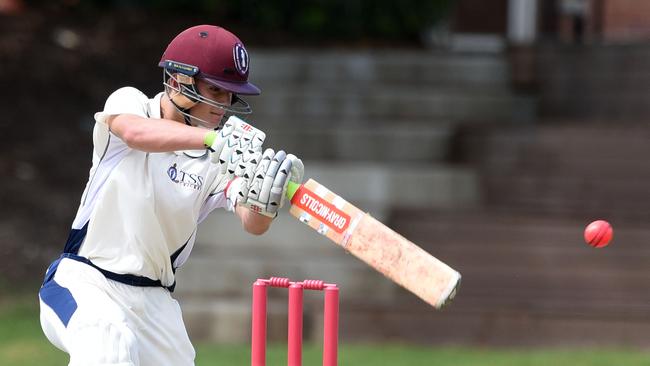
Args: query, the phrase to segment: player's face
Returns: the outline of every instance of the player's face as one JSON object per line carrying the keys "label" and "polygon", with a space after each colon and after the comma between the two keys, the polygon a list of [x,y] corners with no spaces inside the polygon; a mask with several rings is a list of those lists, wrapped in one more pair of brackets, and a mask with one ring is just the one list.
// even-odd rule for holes
{"label": "player's face", "polygon": [[[197,103],[191,110],[191,115],[201,119],[209,123],[209,127],[216,128],[220,123],[225,113],[225,110],[205,103]],[[209,84],[202,80],[198,80],[197,85],[200,94],[204,97],[212,100],[218,103],[230,106],[232,99],[232,93],[226,91],[210,84]]]}

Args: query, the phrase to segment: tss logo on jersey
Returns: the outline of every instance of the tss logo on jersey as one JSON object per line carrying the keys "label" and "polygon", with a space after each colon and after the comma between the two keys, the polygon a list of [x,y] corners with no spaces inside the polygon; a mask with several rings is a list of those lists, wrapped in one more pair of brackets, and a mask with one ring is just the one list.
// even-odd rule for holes
{"label": "tss logo on jersey", "polygon": [[170,178],[172,182],[179,184],[186,187],[189,187],[196,190],[200,190],[203,184],[204,178],[198,174],[188,173],[177,168],[177,164],[173,164],[172,166],[168,168],[167,173]]}

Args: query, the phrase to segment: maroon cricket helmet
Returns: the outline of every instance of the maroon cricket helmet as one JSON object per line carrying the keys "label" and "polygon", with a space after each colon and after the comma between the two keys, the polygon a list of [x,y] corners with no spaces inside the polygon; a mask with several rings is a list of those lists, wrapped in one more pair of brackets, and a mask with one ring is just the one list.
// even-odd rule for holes
{"label": "maroon cricket helmet", "polygon": [[249,56],[242,42],[234,34],[223,28],[211,25],[198,25],[185,30],[175,37],[167,47],[161,58],[159,65],[171,71],[180,72],[206,81],[211,84],[235,94],[250,95],[260,95],[260,89],[248,81],[249,69]]}

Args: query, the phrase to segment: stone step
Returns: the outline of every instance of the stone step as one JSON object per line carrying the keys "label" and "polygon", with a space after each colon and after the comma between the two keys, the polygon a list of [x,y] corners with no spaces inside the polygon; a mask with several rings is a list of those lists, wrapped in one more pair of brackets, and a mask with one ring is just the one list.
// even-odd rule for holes
{"label": "stone step", "polygon": [[[343,249],[283,212],[275,221],[270,230],[264,236],[254,236],[232,227],[239,227],[240,223],[233,213],[215,211],[200,226],[195,247],[188,263],[177,271],[177,295],[181,302],[197,304],[194,310],[186,311],[186,316],[197,320],[197,334],[215,339],[224,339],[229,333],[220,333],[208,326],[210,318],[216,323],[225,316],[232,322],[244,323],[240,311],[228,305],[215,305],[211,303],[215,298],[241,302],[249,297],[252,283],[255,279],[275,276],[288,277],[295,280],[318,279],[339,284],[342,292],[341,302],[370,302],[374,304],[391,304],[402,292],[398,286]],[[446,166],[402,165],[396,168],[383,164],[330,164],[306,161],[308,174],[317,177],[322,183],[381,220],[389,220],[393,208],[408,205],[420,207],[474,206],[477,198],[475,182],[471,171]],[[233,315],[215,315],[211,318],[206,313],[226,311]],[[233,339],[241,339],[241,333],[233,332]]]}
{"label": "stone step", "polygon": [[411,86],[427,84],[442,85],[463,85],[472,86],[487,85],[504,88],[509,83],[509,66],[506,59],[500,55],[462,55],[451,53],[422,52],[405,50],[393,51],[362,51],[326,50],[318,52],[295,50],[286,50],[281,53],[262,50],[252,50],[251,65],[254,81],[263,87],[271,87],[279,83],[286,86],[316,84],[324,86],[335,86],[341,89],[341,85],[357,86],[366,84],[403,85]]}
{"label": "stone step", "polygon": [[[251,338],[251,301],[245,299],[211,298],[207,299],[195,298],[190,298],[180,295],[176,295],[183,312],[183,319],[189,335],[193,342],[202,341],[224,343],[249,343]],[[269,315],[267,322],[274,325],[277,320],[275,316]],[[269,306],[270,313],[274,314],[274,307]],[[272,330],[275,326],[269,329],[269,335],[273,335]]]}
{"label": "stone step", "polygon": [[[648,283],[650,250],[646,244],[650,231],[642,225],[617,225],[614,241],[610,247],[600,250],[589,248],[582,240],[583,221],[561,219],[545,216],[521,216],[476,211],[451,214],[440,211],[403,209],[392,212],[390,225],[407,237],[417,239],[418,244],[463,273],[463,283],[455,300],[442,311],[436,311],[406,291],[382,279],[367,285],[377,293],[391,292],[389,302],[357,295],[356,279],[342,277],[336,279],[341,289],[340,326],[341,342],[385,341],[390,340],[411,341],[423,344],[477,344],[481,345],[556,346],[570,344],[599,345],[603,337],[584,337],[585,332],[609,329],[607,343],[619,345],[633,344],[647,345],[647,314],[650,292]],[[189,331],[193,338],[224,342],[248,342],[250,337],[250,280],[235,292],[187,296],[179,293]],[[283,343],[286,338],[286,293],[281,290],[269,292],[269,338]],[[305,338],[319,342],[322,332],[322,300],[318,295],[309,297],[305,304]],[[260,253],[272,263],[282,257],[283,247],[277,250]],[[225,253],[235,249],[237,257],[247,251],[234,242],[231,248],[215,249],[215,253]],[[338,277],[340,268],[335,265],[327,273]],[[201,269],[203,273],[215,272],[219,265]],[[206,256],[206,252],[197,252],[201,261]]]}
{"label": "stone step", "polygon": [[494,156],[502,159],[517,152],[516,157],[520,159],[526,159],[531,152],[548,153],[546,154],[561,156],[561,160],[584,160],[588,163],[587,157],[593,157],[592,161],[600,159],[610,160],[618,158],[622,160],[630,160],[650,152],[650,129],[645,123],[634,120],[623,123],[613,123],[607,120],[598,121],[559,119],[554,119],[550,121],[542,121],[536,126],[524,126],[508,125],[496,127],[499,131],[486,129],[482,131],[478,130],[467,136],[468,140],[464,147],[470,148],[478,146],[483,149],[472,157],[478,158],[480,154],[487,158]]}
{"label": "stone step", "polygon": [[384,89],[361,93],[342,89],[330,94],[312,87],[307,88],[278,90],[255,98],[249,98],[257,120],[270,120],[276,123],[287,123],[294,126],[297,120],[309,127],[312,120],[320,121],[327,120],[336,126],[338,122],[361,121],[371,122],[376,119],[418,121],[427,119],[484,121],[511,120],[515,104],[526,102],[527,97],[495,92],[472,93],[465,90],[457,91],[432,90],[426,93],[416,90],[407,90],[400,92]]}
{"label": "stone step", "polygon": [[[586,346],[611,345],[648,347],[649,326],[646,315],[648,308],[627,309],[622,313],[617,313],[593,311],[590,303],[584,303],[580,309],[572,308],[539,309],[532,311],[524,306],[494,308],[490,307],[469,309],[462,304],[460,297],[441,312],[433,310],[427,305],[409,306],[369,305],[341,302],[339,317],[339,343],[354,343],[396,341],[427,345],[456,344],[490,346],[559,346],[564,347],[568,344]],[[187,301],[181,300],[185,322],[192,341],[228,343],[250,343],[251,327],[251,300],[221,300]],[[287,335],[287,305],[284,299],[269,299],[267,315],[267,340],[272,343],[285,343]],[[316,302],[305,301],[303,324],[303,337],[306,342],[320,343],[322,339],[322,304]],[[608,329],[608,337],[585,337],[585,334],[599,334],[603,329]]]}
{"label": "stone step", "polygon": [[535,171],[531,173],[525,172],[517,172],[506,177],[493,177],[486,179],[494,189],[498,189],[515,194],[520,193],[540,196],[547,195],[554,195],[573,196],[577,199],[588,198],[604,200],[633,201],[643,201],[650,193],[647,189],[650,180],[647,174],[636,178],[632,172],[622,176],[609,176],[607,171],[594,172],[588,176],[574,173],[560,174],[555,171]]}
{"label": "stone step", "polygon": [[618,74],[614,72],[606,77],[599,76],[584,75],[581,77],[575,75],[571,72],[567,72],[568,75],[555,75],[543,81],[543,86],[548,93],[547,97],[554,97],[553,92],[561,95],[565,95],[574,91],[580,88],[581,93],[576,95],[572,95],[572,99],[585,98],[604,97],[608,96],[612,98],[629,97],[641,97],[647,94],[647,88],[650,83],[650,74],[645,74],[641,75],[635,74]]}
{"label": "stone step", "polygon": [[[650,289],[646,279],[650,273],[647,264],[650,254],[646,244],[650,231],[642,225],[618,225],[612,246],[597,251],[584,244],[582,234],[585,222],[542,216],[527,216],[477,212],[451,215],[443,213],[402,210],[395,214],[391,224],[408,236],[423,238],[421,245],[459,270],[463,275],[463,282],[456,299],[442,312],[435,312],[404,293],[403,300],[383,309],[379,307],[368,308],[368,304],[347,304],[345,336],[352,339],[372,341],[387,338],[435,344],[448,343],[531,346],[554,346],[570,344],[600,345],[601,337],[584,337],[585,332],[595,331],[601,327],[612,329],[606,343],[624,345],[647,332],[647,316]],[[646,339],[633,344],[648,344]]]}
{"label": "stone step", "polygon": [[643,176],[644,156],[650,155],[650,128],[639,123],[622,124],[601,122],[556,121],[533,128],[522,128],[515,126],[502,127],[498,132],[477,133],[463,138],[463,147],[468,149],[467,157],[472,161],[501,170],[514,169],[513,173],[522,172],[530,174],[541,169],[545,175],[553,174],[557,171],[557,175],[590,176],[600,174],[601,179],[606,179],[608,174],[617,178],[626,173]]}
{"label": "stone step", "polygon": [[[251,331],[252,303],[250,292],[247,297],[235,298],[201,298],[179,299],[183,312],[183,316],[190,338],[194,341],[208,342],[226,344],[240,344],[251,343]],[[267,304],[267,343],[286,343],[287,337],[288,309],[285,289],[269,289]],[[306,292],[303,298],[303,341],[308,342],[322,340],[322,331],[318,335],[314,330],[323,328],[318,322],[322,322],[322,293]],[[284,293],[279,297],[275,292]]]}
{"label": "stone step", "polygon": [[[252,300],[250,292],[247,297],[237,298],[195,298],[179,300],[183,310],[183,316],[190,338],[194,341],[228,344],[241,344],[250,343],[251,339],[252,313]],[[267,300],[267,343],[286,344],[287,340],[288,316],[288,302],[286,289],[269,288]],[[323,308],[323,293],[319,291],[305,291],[303,295],[303,342],[322,344],[324,323]],[[339,296],[344,298],[339,303],[339,339],[351,339],[346,334],[349,315],[354,313],[347,311],[345,296],[349,291],[341,288]]]}
{"label": "stone step", "polygon": [[415,212],[401,211],[390,223],[407,237],[417,238],[421,246],[457,269],[463,274],[463,283],[458,299],[454,301],[455,307],[479,308],[520,307],[550,311],[571,307],[577,312],[584,306],[585,311],[610,312],[636,311],[646,307],[650,297],[650,286],[646,280],[650,270],[647,266],[650,252],[646,245],[650,230],[641,225],[632,225],[622,222],[615,225],[615,237],[611,246],[599,251],[587,246],[582,238],[583,230],[589,219],[568,219],[545,216],[526,216],[496,213],[468,215],[423,214]]}
{"label": "stone step", "polygon": [[643,122],[639,123],[629,122],[625,124],[603,122],[599,124],[582,124],[577,121],[561,121],[562,123],[544,125],[536,130],[535,140],[537,145],[543,148],[569,150],[576,153],[597,154],[597,157],[606,156],[618,156],[625,153],[622,157],[626,159],[637,154],[647,153],[650,149],[650,128]]}
{"label": "stone step", "polygon": [[[532,312],[524,306],[517,308],[490,308],[468,311],[456,307],[457,303],[453,303],[441,312],[434,311],[429,308],[402,308],[370,309],[362,307],[343,310],[341,314],[341,343],[398,341],[424,345],[471,345],[485,347],[559,347],[564,348],[568,346],[593,347],[603,346],[608,347],[649,347],[650,323],[645,315],[625,313],[607,314],[588,314],[584,311],[562,312]],[[602,336],[603,329],[607,329],[607,337]]]}
{"label": "stone step", "polygon": [[601,76],[610,73],[630,74],[631,73],[646,73],[649,71],[645,67],[647,61],[650,56],[650,47],[646,45],[614,46],[598,45],[582,47],[563,47],[555,45],[546,46],[542,45],[538,50],[538,59],[541,61],[540,66],[543,70],[555,68],[557,66],[563,66],[558,68],[559,75],[566,70],[570,70],[575,71],[574,75],[578,76],[587,74],[592,70]]}
{"label": "stone step", "polygon": [[[251,296],[251,284],[258,278],[285,277],[298,281],[313,279],[339,284],[346,289],[345,299],[360,301],[372,301],[378,303],[391,303],[397,292],[397,286],[359,260],[348,254],[341,248],[336,248],[333,243],[325,243],[329,246],[323,250],[319,250],[299,242],[292,242],[292,246],[284,249],[278,248],[271,249],[249,244],[246,249],[255,253],[243,258],[240,251],[220,249],[221,256],[210,256],[208,251],[198,251],[185,266],[178,271],[177,282],[177,295],[179,299],[214,298],[243,299]],[[313,255],[321,251],[330,251],[335,248],[336,253],[329,256]],[[266,254],[272,251],[272,255]]]}
{"label": "stone step", "polygon": [[567,168],[564,173],[560,171],[540,170],[529,174],[525,172],[504,172],[502,177],[495,173],[484,179],[486,197],[486,201],[491,207],[520,212],[571,215],[587,215],[623,219],[635,219],[650,218],[650,207],[646,204],[650,198],[647,187],[650,182],[650,176],[643,174],[635,177],[634,172],[622,172],[620,176],[607,171],[598,171],[582,176]]}
{"label": "stone step", "polygon": [[540,94],[540,108],[542,115],[551,116],[594,118],[606,118],[612,120],[623,120],[631,118],[647,117],[650,113],[647,101],[650,74],[646,66],[650,57],[650,47],[643,45],[627,47],[608,47],[604,46],[567,49],[560,47],[542,47],[538,55]]}
{"label": "stone step", "polygon": [[565,94],[555,94],[551,96],[549,92],[549,96],[540,97],[540,105],[541,115],[548,117],[558,116],[591,119],[600,119],[607,118],[613,121],[622,121],[641,118],[647,118],[650,114],[650,108],[647,103],[647,95],[638,93],[622,94],[616,96],[602,95],[591,97],[575,97]]}
{"label": "stone step", "polygon": [[620,221],[642,221],[650,218],[650,209],[644,204],[648,198],[647,189],[637,186],[635,191],[623,184],[618,192],[594,189],[591,187],[597,183],[587,182],[587,187],[578,185],[569,186],[565,183],[559,183],[560,187],[556,187],[554,191],[550,191],[549,183],[539,182],[535,179],[524,182],[515,179],[507,183],[509,186],[518,184],[522,187],[528,185],[529,189],[498,189],[499,183],[493,183],[489,194],[491,197],[488,201],[490,207],[509,212],[532,213],[563,216],[602,218]]}
{"label": "stone step", "polygon": [[[179,292],[196,293],[208,291],[221,294],[234,293],[241,285],[240,280],[278,275],[296,278],[321,277],[325,279],[333,273],[342,277],[335,277],[330,280],[352,283],[361,295],[364,288],[381,288],[376,282],[383,280],[360,261],[292,217],[285,211],[277,218],[272,228],[264,236],[254,236],[232,227],[241,225],[234,214],[219,210],[210,215],[200,226],[191,265],[180,269],[178,274]],[[470,207],[476,204],[478,195],[475,179],[470,171],[441,166],[401,166],[395,169],[379,164],[330,164],[306,162],[308,176],[312,175],[334,192],[340,192],[348,201],[369,212],[380,221],[387,220],[394,207],[409,206],[425,208],[439,207]],[[222,268],[221,276],[216,276],[206,283],[204,273],[210,273],[210,268]],[[388,289],[382,293],[390,297],[392,292]]]}
{"label": "stone step", "polygon": [[643,157],[650,154],[650,129],[639,124],[615,125],[580,123],[575,122],[568,125],[548,124],[532,129],[512,128],[469,138],[462,144],[476,150],[469,152],[470,160],[478,163],[483,176],[482,182],[485,186],[486,200],[492,207],[511,212],[578,215],[582,212],[609,217],[641,219],[648,216],[650,212],[644,204],[650,197],[646,188],[650,182],[650,172]]}
{"label": "stone step", "polygon": [[477,206],[479,198],[478,174],[469,166],[457,166],[445,164],[392,164],[368,162],[330,162],[305,160],[305,180],[312,178],[358,207],[368,212],[380,220],[386,217],[387,213],[395,207],[433,208],[447,208],[451,209]]}
{"label": "stone step", "polygon": [[281,148],[299,155],[302,159],[313,160],[338,160],[348,162],[391,162],[395,161],[413,163],[424,163],[443,162],[448,157],[452,135],[451,128],[442,124],[431,126],[421,126],[402,123],[390,125],[381,125],[362,127],[334,127],[323,121],[320,126],[306,129],[302,127],[300,122],[296,122],[294,128],[276,128],[264,129],[268,136],[265,145],[274,148]]}

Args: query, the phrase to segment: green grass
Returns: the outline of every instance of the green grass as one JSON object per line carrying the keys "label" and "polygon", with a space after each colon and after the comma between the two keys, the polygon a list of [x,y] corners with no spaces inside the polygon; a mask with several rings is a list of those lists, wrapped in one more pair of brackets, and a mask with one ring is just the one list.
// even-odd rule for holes
{"label": "green grass", "polygon": [[[637,350],[598,350],[592,349],[570,350],[504,350],[457,347],[429,347],[394,344],[375,344],[357,345],[343,345],[339,351],[339,365],[368,366],[476,366],[609,366],[617,365],[634,366],[650,366],[650,353]],[[249,346],[228,346],[198,345],[196,366],[249,365]],[[270,346],[267,353],[267,362],[268,366],[286,365],[286,350],[284,345]],[[305,346],[303,354],[304,366],[322,364],[319,346]]]}
{"label": "green grass", "polygon": [[[525,350],[521,349],[511,350],[455,347],[430,347],[395,344],[344,344],[339,351],[339,365],[378,366],[384,365],[397,366],[530,366],[605,366],[618,365],[633,366],[650,365],[650,352],[636,349],[611,349],[547,350],[539,349]],[[40,330],[37,305],[34,298],[11,303],[0,301],[0,365],[41,366],[67,365],[68,359],[66,355],[50,345]],[[198,344],[196,366],[226,366],[249,365],[249,345],[228,345]],[[285,345],[271,345],[267,351],[268,366],[286,365],[286,352]],[[303,352],[304,365],[321,365],[320,345],[306,345]]]}
{"label": "green grass", "polygon": [[36,295],[31,299],[27,300],[22,296],[20,300],[9,303],[0,301],[0,365],[15,366],[56,366],[67,365],[68,357],[49,343],[41,331],[38,314],[38,305]]}

